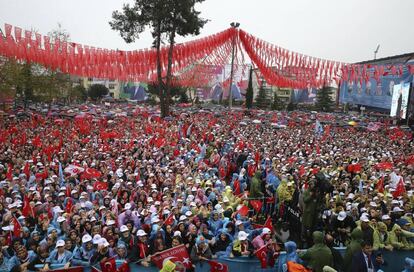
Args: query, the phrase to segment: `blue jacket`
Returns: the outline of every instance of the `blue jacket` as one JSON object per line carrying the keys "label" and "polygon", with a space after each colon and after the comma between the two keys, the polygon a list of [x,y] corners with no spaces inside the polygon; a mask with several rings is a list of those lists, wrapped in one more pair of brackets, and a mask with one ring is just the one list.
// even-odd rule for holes
{"label": "blue jacket", "polygon": [[49,258],[47,259],[47,263],[54,264],[65,264],[70,261],[72,260],[72,256],[73,256],[71,252],[67,250],[65,250],[64,255],[59,261],[58,258],[58,253],[57,249],[54,249],[50,254]]}
{"label": "blue jacket", "polygon": [[[14,256],[9,260],[8,265],[8,271],[12,271],[15,266],[19,266],[25,262],[23,262],[16,256]],[[28,251],[28,257],[26,261],[30,262],[33,261],[36,257],[37,256],[32,250]]]}
{"label": "blue jacket", "polygon": [[95,251],[95,249],[93,248],[89,251],[87,251],[85,247],[83,245],[80,247],[76,247],[73,253],[73,255],[72,264],[75,266],[79,265],[80,266],[90,266],[90,260],[93,255]]}

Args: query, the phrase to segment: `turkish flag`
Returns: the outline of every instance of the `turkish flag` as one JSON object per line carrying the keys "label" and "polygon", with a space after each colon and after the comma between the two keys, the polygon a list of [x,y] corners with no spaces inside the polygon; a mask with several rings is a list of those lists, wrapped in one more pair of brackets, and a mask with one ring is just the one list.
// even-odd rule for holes
{"label": "turkish flag", "polygon": [[377,183],[376,186],[376,190],[377,188],[378,192],[383,193],[384,191],[384,181],[382,176]]}
{"label": "turkish flag", "polygon": [[26,176],[27,180],[28,179],[30,178],[30,174],[29,163],[27,162],[26,161],[25,166],[23,172]]}
{"label": "turkish flag", "polygon": [[240,195],[241,191],[240,186],[240,181],[237,179],[236,179],[233,184],[234,190],[234,195]]}
{"label": "turkish flag", "polygon": [[22,215],[26,217],[34,217],[33,210],[31,206],[30,205],[30,201],[29,199],[25,194],[24,198],[22,211]]}
{"label": "turkish flag", "polygon": [[406,162],[407,165],[414,164],[414,155],[412,155],[408,157],[405,162]]}
{"label": "turkish flag", "polygon": [[384,170],[391,169],[393,168],[393,164],[390,162],[380,162],[382,163],[377,163],[375,166],[376,169],[380,170]]}
{"label": "turkish flag", "polygon": [[261,211],[262,207],[263,204],[261,200],[250,200],[250,203],[251,205],[258,214]]}
{"label": "turkish flag", "polygon": [[396,198],[400,196],[406,192],[405,187],[405,185],[402,177],[401,177],[397,185],[396,190],[392,193],[394,194],[392,194],[394,198]]}
{"label": "turkish flag", "polygon": [[106,190],[108,189],[108,183],[106,182],[100,182],[98,181],[94,183],[93,186],[93,187],[95,191]]}
{"label": "turkish flag", "polygon": [[81,167],[74,165],[70,165],[64,169],[64,172],[70,174],[71,176],[75,176],[83,172],[84,172],[85,169]]}
{"label": "turkish flag", "polygon": [[130,270],[129,266],[127,262],[122,263],[117,269],[117,272],[130,272]]}
{"label": "turkish flag", "polygon": [[181,245],[176,247],[175,247],[161,252],[156,254],[151,257],[151,261],[160,269],[162,268],[163,264],[164,261],[169,260],[174,263],[177,264],[181,264],[187,269],[192,268],[192,263],[191,263],[189,255],[185,246],[186,245]]}
{"label": "turkish flag", "polygon": [[112,272],[117,271],[115,259],[115,257],[111,257],[113,258],[108,259],[105,261],[100,262],[101,271],[104,272]]}
{"label": "turkish flag", "polygon": [[236,212],[243,216],[246,216],[248,214],[249,210],[250,209],[246,206],[244,205]]}
{"label": "turkish flag", "polygon": [[7,168],[6,179],[10,181],[12,180],[13,172],[13,168],[11,164],[9,163]]}
{"label": "turkish flag", "polygon": [[71,195],[71,188],[70,184],[67,184],[66,186],[66,190],[65,194],[66,192],[66,197],[70,197]]}
{"label": "turkish flag", "polygon": [[261,268],[267,268],[267,245],[265,245],[263,246],[255,252],[256,257],[258,258],[261,264]]}
{"label": "turkish flag", "polygon": [[273,226],[272,221],[270,217],[270,215],[265,222],[264,224],[264,228],[265,227],[271,230],[271,231],[273,230]]}
{"label": "turkish flag", "polygon": [[102,173],[97,170],[93,168],[88,168],[90,167],[86,168],[84,172],[82,173],[82,177],[83,179],[87,179],[100,178],[102,175]]}
{"label": "turkish flag", "polygon": [[172,213],[171,212],[165,220],[164,223],[166,225],[172,225],[174,222],[174,214]]}
{"label": "turkish flag", "polygon": [[210,266],[210,272],[228,272],[229,270],[227,265],[226,264],[215,261],[208,261],[208,262]]}
{"label": "turkish flag", "polygon": [[299,176],[302,177],[305,173],[305,169],[304,165],[301,165],[299,169]]}
{"label": "turkish flag", "polygon": [[72,198],[69,198],[66,205],[66,213],[69,213],[70,214],[72,210],[73,202],[72,203]]}
{"label": "turkish flag", "polygon": [[11,219],[13,220],[13,227],[14,225],[13,232],[13,236],[16,237],[20,238],[21,230],[21,226],[17,219],[15,218]]}

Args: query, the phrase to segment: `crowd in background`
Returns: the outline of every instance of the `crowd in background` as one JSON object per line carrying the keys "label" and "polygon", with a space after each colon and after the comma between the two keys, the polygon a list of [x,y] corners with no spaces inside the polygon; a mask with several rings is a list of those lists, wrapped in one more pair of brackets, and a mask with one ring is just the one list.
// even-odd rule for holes
{"label": "crowd in background", "polygon": [[[241,111],[199,111],[177,112],[170,118],[162,119],[146,108],[120,107],[107,114],[108,108],[83,106],[73,110],[70,117],[49,111],[45,115],[33,109],[29,115],[6,115],[1,119],[0,138],[0,225],[0,271],[41,271],[59,264],[65,267],[95,265],[111,257],[146,266],[151,265],[151,256],[172,247],[185,244],[193,264],[217,258],[254,257],[256,251],[267,245],[269,263],[281,249],[287,252],[279,271],[287,271],[285,262],[290,261],[321,271],[325,265],[339,271],[358,271],[360,264],[370,267],[371,259],[360,259],[372,255],[372,267],[386,266],[381,251],[414,250],[413,215],[414,201],[413,192],[414,154],[412,135],[390,125],[387,120],[377,120],[381,126],[371,130],[348,122],[347,116],[305,113],[245,113]],[[344,258],[335,250],[337,246],[347,247]],[[309,250],[297,254],[297,248]]]}

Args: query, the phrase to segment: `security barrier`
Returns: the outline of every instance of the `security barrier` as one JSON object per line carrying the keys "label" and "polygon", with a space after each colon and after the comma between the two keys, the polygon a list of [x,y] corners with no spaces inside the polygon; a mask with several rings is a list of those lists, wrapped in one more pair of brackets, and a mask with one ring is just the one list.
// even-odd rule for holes
{"label": "security barrier", "polygon": [[[229,268],[229,271],[258,272],[281,272],[276,270],[279,264],[276,262],[275,268],[261,269],[259,261],[255,257],[249,258],[240,257],[231,259],[229,258],[220,258],[215,261],[227,264]],[[387,265],[381,268],[385,272],[398,272],[404,270],[404,259],[407,257],[414,258],[414,251],[385,251],[382,252],[384,260],[387,262]],[[155,267],[145,267],[130,263],[131,272],[138,271],[153,272],[157,272],[160,270]],[[209,263],[204,262],[197,264],[195,272],[209,272],[210,268]],[[346,248],[337,248],[344,255]],[[90,267],[85,267],[84,271],[87,272],[91,271]],[[286,252],[281,252],[282,257]],[[58,269],[58,267],[54,267],[54,269]]]}

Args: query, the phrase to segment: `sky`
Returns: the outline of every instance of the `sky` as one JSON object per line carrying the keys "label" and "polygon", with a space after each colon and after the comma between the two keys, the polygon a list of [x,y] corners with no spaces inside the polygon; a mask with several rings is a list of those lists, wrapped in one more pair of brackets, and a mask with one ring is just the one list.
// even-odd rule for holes
{"label": "sky", "polygon": [[[218,0],[207,0],[197,6],[202,17],[210,20],[201,32],[200,37],[207,36],[228,28],[231,22],[240,22],[242,29],[273,44],[311,56],[349,63],[372,59],[376,47],[380,43],[378,58],[414,52],[414,0],[408,0]],[[114,10],[121,10],[122,4],[133,0],[35,0],[0,0],[0,26],[4,31],[4,22],[27,29],[36,29],[39,33],[46,34],[57,27],[58,22],[70,33],[71,41],[82,44],[111,49],[132,50],[150,47],[152,42],[149,32],[144,33],[135,43],[126,44],[117,32],[111,29],[108,23]],[[178,42],[190,40],[197,37],[178,38]]]}

